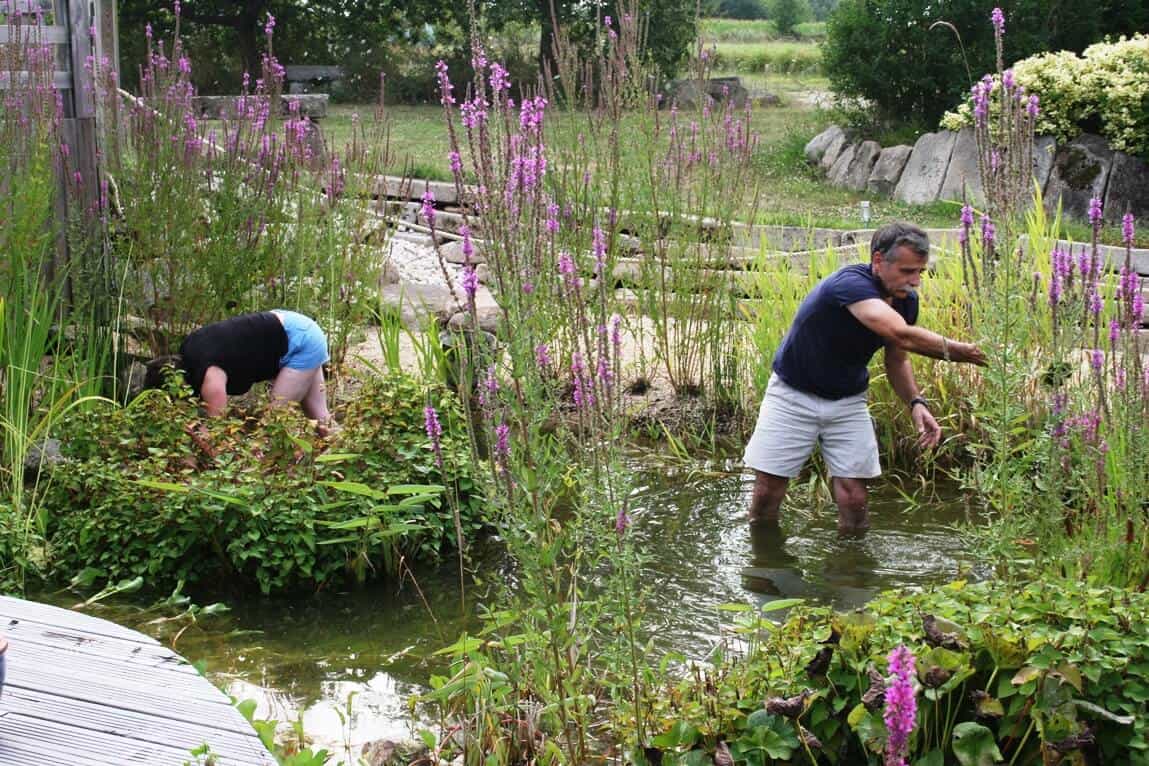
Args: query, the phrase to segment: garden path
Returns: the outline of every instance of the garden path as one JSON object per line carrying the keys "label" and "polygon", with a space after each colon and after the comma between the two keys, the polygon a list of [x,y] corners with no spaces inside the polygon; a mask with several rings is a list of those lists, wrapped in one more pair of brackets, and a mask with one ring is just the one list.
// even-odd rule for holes
{"label": "garden path", "polygon": [[182,657],[150,637],[108,621],[73,611],[0,595],[0,629],[8,639],[6,679],[0,699],[0,762],[12,766],[55,764],[179,766],[198,762],[190,751],[206,744],[218,766],[272,766],[276,763],[251,726],[226,697]]}

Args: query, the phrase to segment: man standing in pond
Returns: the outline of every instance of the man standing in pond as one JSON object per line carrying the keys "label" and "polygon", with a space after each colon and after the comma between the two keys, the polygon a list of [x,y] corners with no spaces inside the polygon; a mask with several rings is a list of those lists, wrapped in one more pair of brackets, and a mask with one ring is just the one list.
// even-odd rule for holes
{"label": "man standing in pond", "polygon": [[161,371],[164,366],[181,368],[194,393],[202,399],[208,416],[215,417],[222,415],[226,409],[229,395],[245,394],[255,382],[272,381],[271,398],[273,402],[299,402],[306,417],[317,421],[318,435],[326,436],[333,425],[326,399],[326,390],[322,365],[329,360],[326,337],[314,320],[295,311],[278,310],[245,314],[207,325],[189,334],[182,344],[179,356],[159,358],[150,363],[145,385],[153,388],[162,383]]}
{"label": "man standing in pond", "polygon": [[951,340],[916,325],[919,307],[916,291],[928,264],[929,240],[922,228],[904,223],[891,223],[877,230],[872,237],[870,263],[845,266],[819,282],[803,301],[788,332],[774,357],[772,371],[754,432],[745,450],[744,463],[755,470],[755,482],[750,509],[750,521],[776,522],[789,481],[799,473],[817,443],[820,447],[830,472],[840,531],[868,529],[867,480],[881,475],[876,437],[867,404],[868,364],[874,353],[883,346],[886,373],[896,393],[906,403],[923,448],[933,447],[940,441],[940,428],[918,388],[907,351],[947,361],[985,365],[985,354],[974,344]]}

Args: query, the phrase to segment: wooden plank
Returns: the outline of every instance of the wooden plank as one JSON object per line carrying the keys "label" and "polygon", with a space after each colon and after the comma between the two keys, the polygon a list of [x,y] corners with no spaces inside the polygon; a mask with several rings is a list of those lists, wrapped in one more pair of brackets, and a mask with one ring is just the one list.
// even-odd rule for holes
{"label": "wooden plank", "polygon": [[119,638],[136,642],[158,645],[158,641],[146,635],[109,621],[77,610],[70,610],[37,602],[12,597],[0,596],[0,620],[8,619],[25,620],[77,630],[96,635]]}
{"label": "wooden plank", "polygon": [[43,692],[21,689],[13,689],[5,692],[5,707],[25,718],[48,721],[81,729],[106,733],[144,742],[158,742],[187,751],[207,741],[212,743],[213,748],[224,752],[260,754],[259,743],[252,740],[250,727],[240,717],[239,722],[247,731],[237,727],[227,728],[212,721],[205,725],[195,721],[176,720],[134,710],[103,705],[93,701],[65,699]]}
{"label": "wooden plank", "polygon": [[226,695],[197,673],[181,656],[147,636],[87,614],[8,597],[0,597],[0,628],[9,639],[5,693],[0,711],[0,763],[27,766],[34,764],[137,764],[181,766],[192,758],[189,751],[207,742],[219,763],[240,766],[272,766],[275,761]]}
{"label": "wooden plank", "polygon": [[[53,85],[56,89],[64,91],[70,91],[72,82],[70,72],[66,71],[58,70],[53,73]],[[0,72],[0,90],[8,89],[9,85],[13,78],[13,73],[9,72]],[[22,83],[27,82],[29,75],[25,72],[16,72],[14,75],[17,82]]]}
{"label": "wooden plank", "polygon": [[33,26],[23,26],[17,36],[13,25],[0,25],[0,44],[8,44],[14,42],[30,45],[45,44],[67,44],[69,40],[69,33],[66,27],[57,25]]}
{"label": "wooden plank", "polygon": [[73,80],[72,92],[74,109],[73,116],[80,119],[94,118],[96,113],[95,104],[95,85],[92,68],[87,65],[88,58],[95,55],[91,31],[93,21],[88,0],[68,0],[68,24],[70,33],[71,69]]}
{"label": "wooden plank", "polygon": [[[162,743],[131,740],[111,734],[86,730],[26,717],[10,710],[0,721],[3,734],[0,738],[0,762],[8,766],[62,766],[66,764],[107,764],[111,766],[123,766],[127,764],[139,764],[143,766],[182,766],[192,760],[188,750]],[[226,764],[272,766],[276,761],[270,756],[224,753],[207,739],[206,741],[216,753],[218,766]]]}

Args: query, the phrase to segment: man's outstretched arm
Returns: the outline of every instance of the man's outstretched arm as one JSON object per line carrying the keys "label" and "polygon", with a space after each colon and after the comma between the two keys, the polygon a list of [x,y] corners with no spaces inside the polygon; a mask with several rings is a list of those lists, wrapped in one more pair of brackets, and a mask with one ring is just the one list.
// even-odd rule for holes
{"label": "man's outstretched arm", "polygon": [[987,362],[984,353],[974,344],[949,339],[935,332],[907,323],[901,315],[881,299],[873,298],[849,304],[847,308],[862,324],[883,338],[887,344],[902,350],[938,359],[984,366]]}

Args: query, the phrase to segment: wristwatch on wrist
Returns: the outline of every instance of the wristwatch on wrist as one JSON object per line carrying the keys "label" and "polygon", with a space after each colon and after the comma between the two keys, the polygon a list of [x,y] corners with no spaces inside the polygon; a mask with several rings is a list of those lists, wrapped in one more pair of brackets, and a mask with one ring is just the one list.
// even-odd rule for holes
{"label": "wristwatch on wrist", "polygon": [[912,398],[909,403],[909,408],[911,413],[915,405],[920,404],[929,410],[929,405],[926,399],[920,396]]}

